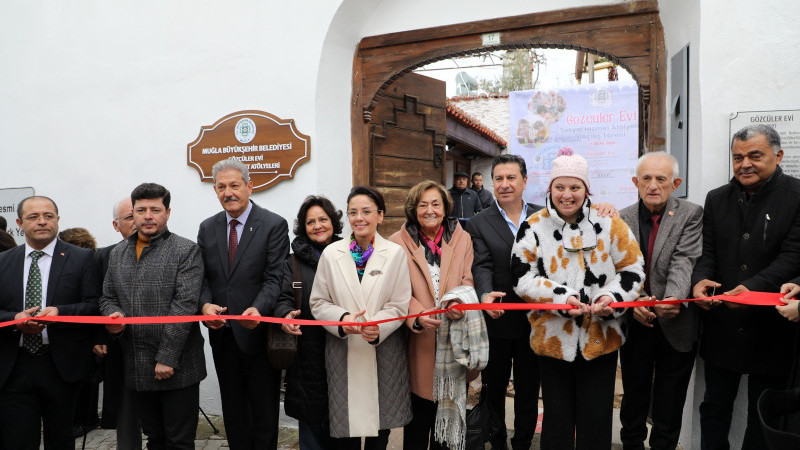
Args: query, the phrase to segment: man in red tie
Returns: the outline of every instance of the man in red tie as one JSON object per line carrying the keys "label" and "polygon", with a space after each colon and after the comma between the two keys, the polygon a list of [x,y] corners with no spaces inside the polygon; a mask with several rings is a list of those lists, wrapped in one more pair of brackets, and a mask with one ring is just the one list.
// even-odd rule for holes
{"label": "man in red tie", "polygon": [[235,159],[227,159],[216,163],[212,169],[214,189],[224,210],[202,222],[198,234],[198,240],[205,268],[205,276],[200,301],[204,315],[219,315],[220,319],[207,321],[210,342],[219,382],[224,420],[230,449],[276,449],[278,434],[280,372],[269,367],[266,339],[267,329],[256,321],[225,321],[224,315],[272,316],[276,302],[281,293],[284,263],[289,251],[288,226],[285,219],[249,201],[253,188],[247,165]]}
{"label": "man in red tie", "polygon": [[[683,303],[671,305],[657,305],[653,308],[641,307],[632,308],[627,314],[629,328],[627,341],[620,351],[624,395],[620,413],[622,428],[620,434],[624,449],[643,449],[647,433],[646,422],[648,411],[652,411],[653,424],[649,444],[652,449],[673,449],[677,446],[681,428],[683,407],[697,349],[699,314],[695,305]],[[678,162],[666,152],[651,152],[642,156],[637,163],[636,176],[632,179],[639,192],[640,201],[621,211],[621,218],[627,223],[638,240],[646,262],[646,276],[643,297],[657,300],[684,299],[690,295],[692,270],[702,251],[702,227],[703,211],[701,207],[670,195],[683,181],[678,176]]]}

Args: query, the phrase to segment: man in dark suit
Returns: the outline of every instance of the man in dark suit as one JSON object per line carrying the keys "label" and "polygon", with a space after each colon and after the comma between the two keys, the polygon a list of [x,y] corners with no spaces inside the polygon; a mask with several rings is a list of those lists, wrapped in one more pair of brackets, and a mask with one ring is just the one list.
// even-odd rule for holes
{"label": "man in dark suit", "polygon": [[59,216],[57,206],[48,197],[34,196],[21,201],[17,210],[17,223],[25,233],[26,243],[0,255],[0,321],[32,317],[30,321],[0,330],[0,421],[4,447],[8,449],[39,449],[41,424],[44,425],[44,449],[73,449],[72,421],[77,400],[79,382],[90,376],[92,370],[91,347],[91,327],[75,324],[49,324],[35,321],[35,317],[65,315],[97,315],[98,309],[99,285],[92,252],[57,240]]}
{"label": "man in dark suit", "polygon": [[[496,201],[469,221],[466,227],[472,238],[474,248],[473,277],[477,293],[484,303],[499,301],[510,303],[524,303],[514,292],[511,279],[510,264],[511,249],[520,223],[541,207],[537,205],[527,204],[521,198],[527,182],[526,162],[519,156],[506,154],[495,158],[492,165],[492,175]],[[538,409],[539,376],[535,355],[531,348],[529,338],[531,330],[526,311],[488,311],[493,320],[487,320],[490,350],[489,361],[482,374],[484,389],[488,389],[488,403],[498,419],[499,429],[491,441],[492,449],[506,449],[507,433],[505,427],[505,398],[513,363],[515,396],[514,408],[515,412],[514,426],[515,432],[511,442],[513,449],[529,449],[537,423]]]}
{"label": "man in dark suit", "polygon": [[[692,275],[694,297],[707,297],[714,292],[734,295],[747,291],[778,292],[782,284],[796,277],[800,270],[800,180],[783,172],[779,165],[783,156],[779,134],[766,124],[744,127],[734,134],[731,144],[731,154],[734,178],[728,183],[707,193],[704,210],[703,251]],[[703,333],[700,341],[699,352],[704,361],[705,393],[700,407],[701,445],[703,449],[727,449],[734,402],[738,394],[741,375],[748,374],[747,403],[747,424],[742,449],[767,449],[756,408],[759,395],[766,389],[784,389],[791,371],[793,354],[777,343],[794,342],[797,330],[794,324],[785,320],[774,308],[741,305],[717,300],[697,301],[705,311],[702,320]]]}
{"label": "man in dark suit", "polygon": [[285,260],[289,252],[288,225],[283,218],[249,201],[253,185],[246,165],[235,159],[219,161],[212,169],[215,185],[214,189],[224,210],[205,220],[200,226],[197,242],[200,246],[205,267],[205,276],[201,297],[202,313],[208,315],[221,315],[220,320],[207,321],[209,336],[219,382],[225,426],[230,447],[234,449],[277,449],[279,406],[280,371],[272,369],[269,365],[266,340],[267,328],[254,321],[224,321],[222,314],[262,316],[271,316],[280,294]]}
{"label": "man in dark suit", "polygon": [[[103,385],[103,394],[101,428],[116,429],[117,450],[124,450],[141,449],[141,430],[135,406],[134,391],[125,387],[124,378],[124,358],[122,352],[122,348],[118,339],[108,339],[108,334],[104,327],[100,327],[95,332],[95,344],[92,351],[102,359]],[[113,204],[113,224],[114,230],[120,233],[123,240],[115,244],[99,249],[96,253],[96,259],[101,283],[108,269],[111,251],[136,231],[133,214],[133,207],[129,196]]]}
{"label": "man in dark suit", "polygon": [[[650,410],[653,419],[649,442],[652,449],[675,449],[678,443],[686,394],[696,355],[696,344],[699,332],[699,313],[696,305],[683,303],[670,305],[657,305],[653,308],[641,307],[632,308],[626,314],[628,329],[627,341],[620,351],[624,395],[620,412],[622,427],[620,434],[624,449],[643,449],[647,434],[646,419]],[[702,231],[703,211],[701,207],[670,195],[683,181],[678,176],[678,162],[666,152],[652,152],[644,154],[638,161],[633,182],[639,192],[640,201],[621,211],[621,218],[628,224],[637,240],[647,263],[647,275],[643,294],[656,300],[685,299],[690,295],[692,270],[702,251]]]}

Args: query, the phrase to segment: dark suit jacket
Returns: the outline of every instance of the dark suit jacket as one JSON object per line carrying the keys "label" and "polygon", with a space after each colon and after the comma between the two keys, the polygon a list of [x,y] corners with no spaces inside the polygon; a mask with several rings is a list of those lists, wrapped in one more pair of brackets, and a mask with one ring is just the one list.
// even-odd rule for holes
{"label": "dark suit jacket", "polygon": [[[244,226],[232,269],[228,263],[228,236],[225,210],[201,222],[197,241],[202,253],[205,271],[201,300],[201,305],[212,303],[228,308],[227,314],[238,315],[251,306],[256,307],[262,316],[272,316],[275,305],[280,295],[285,260],[289,252],[288,225],[282,217],[252,203],[253,207]],[[238,347],[246,354],[254,354],[266,350],[266,326],[259,326],[249,331],[233,320],[230,324]]]}
{"label": "dark suit jacket", "polygon": [[[510,267],[511,249],[515,238],[498,208],[497,203],[493,203],[489,208],[482,211],[471,219],[467,224],[466,229],[471,234],[474,250],[474,259],[472,270],[475,288],[479,298],[491,291],[503,291],[507,295],[501,299],[502,303],[525,303],[514,292]],[[487,328],[489,336],[511,339],[530,336],[531,327],[527,319],[527,311],[508,311],[498,319],[486,319]],[[537,205],[527,204],[527,217],[543,208]]]}
{"label": "dark suit jacket", "polygon": [[[652,294],[659,300],[669,297],[683,299],[691,297],[691,279],[693,268],[702,251],[702,234],[703,212],[702,207],[681,199],[670,197],[666,205],[654,243],[653,255],[651,256],[650,283]],[[684,304],[676,317],[669,319],[658,317],[659,324],[670,345],[678,351],[687,352],[693,349],[699,333],[699,311],[694,304]],[[627,223],[637,240],[640,232],[639,221],[639,201],[620,211],[621,218]],[[640,248],[647,248],[648,242],[639,242]],[[628,320],[634,320],[628,312]]]}
{"label": "dark suit jacket", "polygon": [[[773,175],[760,191],[748,200],[743,188],[735,179],[707,194],[704,209],[703,252],[694,269],[692,280],[693,285],[704,279],[716,281],[723,285],[715,291],[720,294],[741,284],[753,291],[779,292],[780,286],[800,274],[800,179],[784,174],[779,166]],[[704,313],[702,321],[703,331],[700,342],[700,355],[708,362],[738,373],[773,374],[789,374],[793,354],[783,345],[775,344],[793,342],[798,325],[784,319],[774,308],[754,306],[734,309],[722,305]]]}
{"label": "dark suit jacket", "polygon": [[[59,315],[98,315],[99,284],[93,258],[93,252],[58,240],[56,244],[49,274],[46,298],[46,306],[57,306]],[[75,382],[88,377],[93,369],[92,360],[92,352],[91,327],[86,325],[53,323],[47,326],[51,356],[60,375],[65,382]],[[21,245],[0,254],[0,321],[13,320],[14,316],[24,309],[24,293],[23,279],[25,246]],[[19,350],[20,333],[16,327],[0,328],[0,388],[5,383],[14,366]]]}

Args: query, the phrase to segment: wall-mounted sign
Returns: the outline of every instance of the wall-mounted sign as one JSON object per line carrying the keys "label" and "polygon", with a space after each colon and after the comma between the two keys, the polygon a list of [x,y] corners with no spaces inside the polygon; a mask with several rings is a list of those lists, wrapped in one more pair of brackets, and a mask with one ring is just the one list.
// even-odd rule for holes
{"label": "wall-mounted sign", "polygon": [[202,126],[198,137],[191,143],[187,145],[187,164],[197,169],[201,177],[201,181],[213,182],[212,173],[212,166],[220,160],[234,158],[247,164],[255,191],[265,190],[280,181],[293,178],[295,169],[304,162],[310,159],[310,137],[299,132],[296,127],[293,119],[281,119],[266,112],[254,110],[247,110],[229,114],[210,126]]}
{"label": "wall-mounted sign", "polygon": [[[800,177],[800,110],[772,110],[768,111],[748,111],[731,113],[729,123],[729,138],[725,148],[729,153],[729,146],[734,134],[745,126],[761,124],[770,126],[776,130],[781,138],[781,145],[784,152],[783,160],[780,165],[784,172],[795,177]],[[733,177],[732,165],[729,161],[729,176]],[[730,156],[728,152],[728,160],[730,161]]]}
{"label": "wall-mounted sign", "polygon": [[24,233],[21,228],[17,225],[16,220],[18,218],[17,209],[19,202],[26,198],[34,195],[34,189],[31,187],[22,187],[18,188],[8,188],[0,189],[0,216],[3,216],[7,222],[7,232],[13,236],[17,244],[23,244],[25,241]]}

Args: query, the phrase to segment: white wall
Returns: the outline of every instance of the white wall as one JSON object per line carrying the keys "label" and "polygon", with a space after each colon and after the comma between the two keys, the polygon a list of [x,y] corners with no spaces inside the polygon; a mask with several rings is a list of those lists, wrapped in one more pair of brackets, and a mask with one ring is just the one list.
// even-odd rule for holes
{"label": "white wall", "polygon": [[[668,59],[685,45],[690,43],[689,178],[689,200],[702,204],[708,191],[728,182],[729,152],[728,148],[729,114],[738,111],[780,109],[797,109],[800,105],[800,93],[794,85],[800,69],[800,61],[791,57],[787,47],[800,40],[800,33],[794,21],[800,14],[800,5],[790,0],[773,0],[756,3],[743,1],[703,0],[663,0],[659,2],[661,20],[664,28]],[[705,390],[702,359],[698,358],[693,385],[688,396],[680,445],[688,449],[700,449],[700,425],[698,409]],[[732,447],[740,446],[746,425],[746,377],[742,378],[730,435]]]}
{"label": "white wall", "polygon": [[[199,222],[220,209],[209,184],[200,183],[197,172],[186,165],[186,144],[194,140],[200,128],[237,109],[262,109],[283,118],[294,118],[300,131],[312,136],[311,161],[298,168],[295,179],[254,195],[254,200],[291,220],[305,194],[326,193],[340,208],[351,184],[350,108],[352,61],[357,43],[363,36],[555,9],[620,2],[572,0],[557,2],[512,0],[489,5],[478,0],[406,1],[370,0],[267,2],[253,0],[153,2],[40,1],[0,3],[0,128],[3,175],[0,187],[33,186],[39,194],[52,196],[61,209],[61,227],[87,226],[104,246],[118,240],[110,224],[110,206],[143,180],[162,183],[173,192],[172,231],[193,239]],[[800,11],[793,0],[750,2],[672,0],[660,2],[669,55],[691,41],[690,199],[701,203],[706,191],[727,181],[727,114],[737,110],[798,108],[800,91],[793,87],[800,62],[785,49],[800,37],[793,21]],[[203,393],[204,409],[216,413],[213,370]]]}

